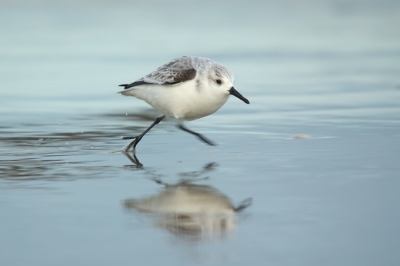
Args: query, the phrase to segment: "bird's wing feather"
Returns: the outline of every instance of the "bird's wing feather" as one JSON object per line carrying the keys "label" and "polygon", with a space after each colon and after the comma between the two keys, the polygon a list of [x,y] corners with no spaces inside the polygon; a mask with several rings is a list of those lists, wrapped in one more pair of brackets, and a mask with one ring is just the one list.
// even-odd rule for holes
{"label": "bird's wing feather", "polygon": [[173,69],[169,68],[171,69],[165,69],[165,71],[159,72],[161,71],[156,71],[144,77],[143,80],[144,82],[152,84],[169,85],[173,85],[187,81],[192,79],[195,78],[196,74],[196,70],[194,69]]}
{"label": "bird's wing feather", "polygon": [[126,87],[123,89],[128,89],[137,86],[147,84],[156,84],[168,86],[174,85],[190,80],[194,79],[196,76],[196,71],[192,65],[189,57],[183,57],[174,60],[160,67],[156,70],[142,78],[132,83],[128,84],[123,84],[119,85]]}

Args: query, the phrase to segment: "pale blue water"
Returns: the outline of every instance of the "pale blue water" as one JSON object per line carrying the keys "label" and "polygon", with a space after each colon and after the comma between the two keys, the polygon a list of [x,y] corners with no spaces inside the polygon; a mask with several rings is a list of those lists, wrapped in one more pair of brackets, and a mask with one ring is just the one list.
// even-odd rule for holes
{"label": "pale blue water", "polygon": [[[4,1],[0,5],[0,216],[0,265],[192,265],[265,265],[398,265],[400,261],[399,207],[400,169],[400,5],[397,1],[271,1],[183,1],[87,2],[83,3],[19,2]],[[190,135],[176,129],[172,120],[159,123],[138,145],[137,156],[143,166],[138,168],[119,151],[127,142],[119,137],[142,132],[158,114],[141,101],[118,95],[118,84],[134,81],[166,62],[181,55],[198,55],[212,58],[228,67],[235,74],[235,88],[251,101],[249,106],[233,97],[217,114],[186,124],[219,144],[215,147],[206,146]],[[180,225],[191,220],[188,215],[144,213],[125,207],[124,202],[163,195],[164,186],[153,181],[176,184],[183,178],[192,180],[214,207],[223,204],[215,198],[226,198],[234,207],[251,196],[253,204],[235,215],[235,228],[198,231]],[[169,208],[177,208],[191,200],[188,196]],[[295,139],[300,134],[306,135],[306,139]],[[189,205],[191,211],[199,206]]]}

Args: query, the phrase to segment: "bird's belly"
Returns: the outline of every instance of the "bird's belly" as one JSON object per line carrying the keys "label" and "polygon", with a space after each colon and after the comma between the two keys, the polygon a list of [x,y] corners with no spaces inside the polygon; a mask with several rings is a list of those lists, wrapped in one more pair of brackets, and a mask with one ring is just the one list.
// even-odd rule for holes
{"label": "bird's belly", "polygon": [[174,119],[189,121],[201,118],[212,114],[218,110],[223,104],[218,105],[197,101],[188,101],[188,102],[174,106],[172,113],[172,117],[176,118]]}
{"label": "bird's belly", "polygon": [[167,116],[180,120],[190,121],[207,116],[215,112],[224,105],[230,95],[228,94],[224,97],[217,97],[219,98],[212,97],[206,93],[202,93],[190,88],[177,86],[169,86],[171,87],[152,85],[144,85],[129,94],[145,101],[155,109]]}
{"label": "bird's belly", "polygon": [[211,97],[204,93],[200,93],[196,91],[193,91],[184,95],[180,94],[175,96],[172,102],[174,102],[170,107],[171,112],[171,116],[176,119],[181,120],[189,121],[201,118],[212,114],[223,106],[227,100],[229,95],[226,98],[224,97],[216,99],[215,97]]}

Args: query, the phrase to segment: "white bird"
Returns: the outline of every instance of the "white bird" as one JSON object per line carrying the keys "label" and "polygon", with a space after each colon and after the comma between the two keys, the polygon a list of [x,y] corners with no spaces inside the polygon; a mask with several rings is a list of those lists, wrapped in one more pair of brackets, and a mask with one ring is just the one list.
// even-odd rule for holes
{"label": "white bird", "polygon": [[134,150],[139,142],[148,131],[166,117],[177,119],[179,122],[178,127],[183,130],[196,136],[209,145],[216,145],[200,134],[190,130],[183,125],[183,121],[189,121],[201,118],[214,113],[225,104],[230,94],[249,104],[249,101],[236,90],[233,86],[234,78],[231,72],[221,64],[207,58],[191,56],[184,56],[173,60],[142,78],[130,84],[121,84],[125,89],[119,93],[126,96],[133,96],[144,101],[163,114],[159,117],[140,135],[133,137],[123,137],[123,139],[135,139],[124,147],[123,151],[127,152],[132,146]]}

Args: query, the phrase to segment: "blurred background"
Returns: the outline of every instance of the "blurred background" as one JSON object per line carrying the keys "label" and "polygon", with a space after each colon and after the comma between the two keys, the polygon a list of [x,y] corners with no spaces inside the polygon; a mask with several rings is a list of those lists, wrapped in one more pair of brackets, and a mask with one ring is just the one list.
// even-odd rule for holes
{"label": "blurred background", "polygon": [[[0,5],[0,259],[2,265],[107,265],[154,264],[181,265],[194,264],[357,265],[400,265],[399,215],[400,87],[400,2],[396,0],[374,0],[190,1],[100,1],[2,1]],[[165,63],[184,54],[211,58],[229,68],[235,76],[235,88],[251,101],[250,106],[232,97],[216,114],[190,123],[188,127],[205,135],[220,145],[209,147],[174,127],[174,121],[166,121],[158,125],[138,145],[137,158],[127,158],[117,151],[126,144],[119,136],[140,133],[159,115],[142,101],[117,94],[119,84],[133,82]],[[228,215],[229,219],[203,219],[169,211],[181,205],[158,206],[149,217],[141,211],[127,210],[121,202],[142,202],[163,197],[170,190],[161,188],[159,184],[174,187],[173,196],[182,189],[190,191],[181,201],[190,201],[197,192],[221,207],[214,211]],[[253,205],[240,213],[235,211],[242,200],[253,197]],[[194,234],[178,234],[188,224],[196,223]],[[203,182],[204,186],[188,185],[182,178]],[[214,227],[209,224],[230,222],[230,233],[222,226]],[[190,210],[209,209],[204,205],[189,205]],[[213,172],[204,171],[208,165],[213,165]],[[156,212],[164,217],[153,219]]]}
{"label": "blurred background", "polygon": [[[102,108],[114,108],[117,101],[121,106],[129,102],[132,106],[139,101],[121,99],[113,93],[118,91],[118,84],[136,80],[169,60],[184,55],[194,55],[210,57],[226,65],[235,74],[237,87],[250,96],[262,90],[263,94],[291,90],[298,93],[303,87],[321,92],[331,92],[353,83],[364,88],[376,85],[383,89],[398,89],[399,30],[399,1],[356,1],[320,1],[304,0],[292,1],[80,1],[3,1],[1,3],[1,66],[1,111],[22,111],[39,112],[43,109],[67,104],[90,111],[98,106],[86,106],[89,100],[93,104],[101,101]],[[340,104],[339,99],[331,99],[331,104]],[[37,104],[44,97],[50,100]],[[333,84],[342,82],[339,88]],[[106,97],[111,103],[103,102]]]}

